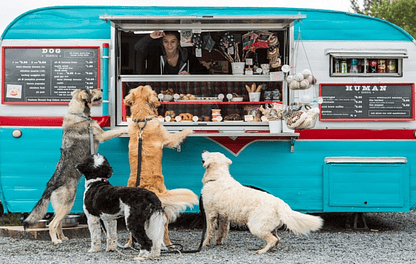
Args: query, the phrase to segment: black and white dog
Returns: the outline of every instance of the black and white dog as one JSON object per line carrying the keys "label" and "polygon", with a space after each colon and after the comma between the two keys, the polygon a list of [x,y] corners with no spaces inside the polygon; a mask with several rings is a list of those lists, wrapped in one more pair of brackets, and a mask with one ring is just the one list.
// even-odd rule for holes
{"label": "black and white dog", "polygon": [[141,250],[137,260],[141,260],[147,258],[159,257],[164,234],[164,225],[167,220],[159,198],[152,192],[142,188],[112,186],[108,180],[114,171],[105,157],[99,154],[90,155],[83,163],[77,165],[78,170],[85,175],[84,210],[87,217],[89,230],[91,235],[91,247],[89,252],[97,252],[101,250],[101,238],[100,219],[103,220],[107,233],[107,251],[111,251],[116,250],[117,244],[117,223],[116,219],[124,216],[127,229],[132,233],[133,237],[141,246]]}

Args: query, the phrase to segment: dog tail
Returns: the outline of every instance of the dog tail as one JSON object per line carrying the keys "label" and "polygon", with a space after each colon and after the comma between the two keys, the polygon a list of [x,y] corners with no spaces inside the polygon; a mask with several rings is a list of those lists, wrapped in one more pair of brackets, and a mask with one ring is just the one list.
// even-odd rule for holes
{"label": "dog tail", "polygon": [[283,222],[290,231],[297,235],[301,234],[308,235],[312,231],[316,231],[320,229],[323,225],[323,221],[322,217],[310,215],[294,211],[288,205],[282,201],[284,205],[283,211],[280,207],[278,211],[281,222]]}
{"label": "dog tail", "polygon": [[30,226],[36,224],[36,222],[44,217],[47,211],[50,201],[53,190],[51,188],[47,187],[39,200],[29,215],[23,222],[24,229],[25,229]]}
{"label": "dog tail", "polygon": [[174,189],[158,195],[159,199],[161,200],[162,204],[170,222],[174,222],[179,215],[181,211],[184,211],[188,207],[192,208],[194,205],[198,204],[198,196],[189,189]]}
{"label": "dog tail", "polygon": [[152,242],[152,253],[156,255],[157,257],[160,253],[160,248],[163,242],[164,232],[164,226],[167,220],[165,213],[161,210],[156,210],[158,211],[153,212],[145,224],[145,228],[146,234]]}

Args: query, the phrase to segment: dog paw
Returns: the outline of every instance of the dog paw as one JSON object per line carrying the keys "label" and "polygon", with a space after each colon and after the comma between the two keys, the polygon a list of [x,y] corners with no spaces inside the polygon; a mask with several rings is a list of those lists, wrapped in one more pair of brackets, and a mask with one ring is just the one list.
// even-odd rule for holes
{"label": "dog paw", "polygon": [[254,253],[259,254],[263,254],[267,252],[267,250],[263,249],[259,250],[258,250]]}
{"label": "dog paw", "polygon": [[183,132],[184,134],[189,135],[193,133],[193,130],[188,128],[186,129],[184,129]]}
{"label": "dog paw", "polygon": [[92,248],[87,252],[92,253],[98,252],[102,249],[98,248]]}
{"label": "dog paw", "polygon": [[116,251],[117,249],[117,247],[115,246],[110,246],[112,247],[107,247],[106,250],[108,252]]}
{"label": "dog paw", "polygon": [[52,241],[54,245],[57,245],[62,243],[62,240],[58,239]]}
{"label": "dog paw", "polygon": [[132,247],[132,243],[129,242],[131,241],[128,242],[122,247],[127,248],[128,248]]}
{"label": "dog paw", "polygon": [[150,257],[149,251],[145,250],[140,250],[140,252],[138,256],[134,258],[134,260],[139,261],[147,259]]}

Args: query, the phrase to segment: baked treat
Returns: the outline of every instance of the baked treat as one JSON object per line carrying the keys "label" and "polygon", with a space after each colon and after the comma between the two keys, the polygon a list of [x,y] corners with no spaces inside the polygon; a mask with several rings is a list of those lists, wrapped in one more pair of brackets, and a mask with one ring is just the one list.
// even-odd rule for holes
{"label": "baked treat", "polygon": [[240,115],[236,113],[231,113],[233,114],[230,114],[224,117],[224,121],[241,121],[242,119]]}
{"label": "baked treat", "polygon": [[165,112],[165,118],[167,116],[171,117],[172,120],[176,115],[174,111],[169,110]]}
{"label": "baked treat", "polygon": [[193,115],[189,113],[182,113],[178,115],[180,116],[178,117],[181,117],[181,120],[184,121],[192,121]]}

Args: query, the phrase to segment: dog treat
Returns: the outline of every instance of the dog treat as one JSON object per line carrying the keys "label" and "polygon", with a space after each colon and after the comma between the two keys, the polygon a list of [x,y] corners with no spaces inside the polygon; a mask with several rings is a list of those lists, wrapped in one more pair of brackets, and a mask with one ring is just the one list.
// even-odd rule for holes
{"label": "dog treat", "polygon": [[171,88],[170,88],[166,90],[162,90],[161,93],[165,95],[174,95],[174,90]]}
{"label": "dog treat", "polygon": [[169,110],[165,112],[165,117],[169,116],[172,120],[176,115],[176,113],[174,112],[175,111]]}
{"label": "dog treat", "polygon": [[251,87],[251,92],[255,92],[256,90],[256,85],[254,82]]}
{"label": "dog treat", "polygon": [[224,121],[238,121],[242,120],[241,116],[237,113],[234,113],[230,114],[224,117]]}
{"label": "dog treat", "polygon": [[179,116],[180,117],[182,121],[192,121],[193,115],[189,113],[183,113],[179,114]]}
{"label": "dog treat", "polygon": [[195,100],[196,98],[196,96],[192,94],[180,94],[179,96],[179,100]]}
{"label": "dog treat", "polygon": [[251,91],[251,88],[247,85],[245,85],[245,87],[248,93],[252,92]]}

